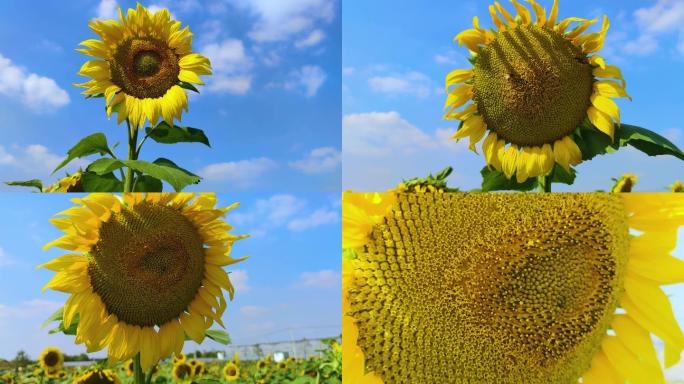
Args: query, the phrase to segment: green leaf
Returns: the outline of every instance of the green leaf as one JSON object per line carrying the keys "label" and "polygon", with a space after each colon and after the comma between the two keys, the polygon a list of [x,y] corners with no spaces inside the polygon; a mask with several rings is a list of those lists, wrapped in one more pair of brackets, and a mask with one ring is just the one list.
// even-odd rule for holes
{"label": "green leaf", "polygon": [[205,333],[206,337],[207,337],[215,341],[224,345],[227,345],[231,343],[231,341],[230,337],[228,333],[222,330],[207,330]]}
{"label": "green leaf", "polygon": [[613,147],[614,143],[611,142],[610,137],[593,127],[588,129],[580,129],[574,139],[575,142],[578,146],[582,154],[582,160],[590,160],[596,156],[616,151],[616,147]]}
{"label": "green leaf", "polygon": [[42,181],[38,179],[34,179],[30,180],[24,181],[19,181],[3,182],[7,185],[12,186],[19,186],[32,187],[37,188],[41,193],[43,189],[42,182]]}
{"label": "green leaf", "polygon": [[45,328],[47,325],[55,321],[61,321],[63,317],[63,307],[61,307],[57,310],[44,321],[41,326],[41,329]]}
{"label": "green leaf", "polygon": [[208,139],[204,132],[200,129],[188,127],[183,127],[177,126],[171,127],[165,122],[161,122],[153,129],[149,127],[146,128],[146,132],[150,138],[159,143],[168,144],[183,142],[195,142],[202,143],[210,147],[210,144]]}
{"label": "green leaf", "polygon": [[123,183],[112,173],[99,174],[92,172],[83,172],[82,174],[81,181],[83,186],[84,192],[121,192],[123,189]]}
{"label": "green leaf", "polygon": [[531,191],[536,187],[536,178],[529,178],[523,183],[517,183],[515,179],[507,179],[503,173],[494,169],[490,169],[487,165],[480,172],[483,178],[482,185],[482,191],[484,192],[504,190]]}
{"label": "green leaf", "polygon": [[140,160],[121,160],[125,165],[129,166],[135,170],[167,182],[173,187],[176,192],[180,191],[188,185],[198,183],[201,179],[200,177],[178,166],[170,160],[164,158],[160,158],[151,163]]}
{"label": "green leaf", "polygon": [[665,155],[672,155],[684,161],[684,153],[674,144],[667,139],[654,132],[641,127],[625,124],[621,124],[620,128],[616,130],[617,138],[620,146],[624,146],[628,144],[645,153],[650,156]]}
{"label": "green leaf", "polygon": [[102,98],[104,97],[104,93],[98,93],[100,94],[96,94],[92,95],[93,94],[87,95],[85,97],[86,99],[95,98]]}
{"label": "green leaf", "polygon": [[182,81],[178,81],[178,85],[183,88],[189,90],[199,93],[199,91],[193,84],[186,82]]}
{"label": "green leaf", "polygon": [[162,192],[163,188],[162,182],[158,179],[147,175],[137,177],[135,183],[133,192]]}
{"label": "green leaf", "polygon": [[53,174],[73,160],[73,159],[88,156],[97,153],[99,153],[103,155],[109,152],[106,136],[102,133],[97,132],[82,139],[67,152],[67,157],[53,170],[52,174]]}
{"label": "green leaf", "polygon": [[60,321],[60,322],[59,326],[53,329],[48,332],[50,334],[60,333],[60,332],[65,334],[68,335],[76,335],[76,333],[80,318],[79,314],[76,314],[72,320],[70,327],[65,329],[63,321]]}
{"label": "green leaf", "polygon": [[124,162],[120,160],[116,159],[108,158],[101,158],[94,161],[87,167],[87,171],[99,175],[103,175],[108,174],[124,166]]}
{"label": "green leaf", "polygon": [[563,167],[556,163],[554,166],[552,173],[552,183],[561,183],[571,185],[574,183],[576,177],[576,173],[575,169],[571,168],[569,173]]}

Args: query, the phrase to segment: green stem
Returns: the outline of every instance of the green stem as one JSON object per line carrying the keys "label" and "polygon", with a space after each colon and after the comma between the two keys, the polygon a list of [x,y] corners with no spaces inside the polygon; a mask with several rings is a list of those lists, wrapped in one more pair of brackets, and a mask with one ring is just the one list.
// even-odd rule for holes
{"label": "green stem", "polygon": [[[136,147],[138,138],[138,128],[132,128],[128,119],[127,118],[128,136],[128,160],[137,160],[138,155],[138,151]],[[134,173],[132,167],[127,167],[126,172],[124,183],[124,192],[133,192],[133,185]]]}
{"label": "green stem", "polygon": [[134,379],[135,384],[145,384],[145,376],[141,366],[141,359],[139,351],[135,356],[133,360],[134,364]]}
{"label": "green stem", "polygon": [[152,380],[152,378],[154,371],[156,367],[156,365],[153,365],[149,371],[148,371],[145,383],[147,384],[151,384]]}
{"label": "green stem", "polygon": [[538,177],[538,184],[539,192],[551,192],[552,176],[553,178],[552,174],[546,174],[548,175]]}

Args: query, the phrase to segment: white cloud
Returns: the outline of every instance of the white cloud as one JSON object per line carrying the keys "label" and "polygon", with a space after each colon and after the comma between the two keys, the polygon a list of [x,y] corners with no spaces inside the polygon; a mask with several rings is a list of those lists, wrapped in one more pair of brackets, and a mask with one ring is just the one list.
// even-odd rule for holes
{"label": "white cloud", "polygon": [[652,6],[640,8],[635,11],[634,15],[639,31],[639,35],[634,39],[623,44],[626,53],[641,55],[647,55],[656,51],[659,47],[657,39],[660,36],[678,32],[678,40],[677,47],[680,53],[684,54],[684,2],[677,0],[658,0]]}
{"label": "white cloud", "polygon": [[298,169],[308,174],[315,174],[329,172],[338,168],[341,163],[341,152],[337,149],[333,147],[322,147],[314,149],[302,159],[288,163],[293,168]]}
{"label": "white cloud", "polygon": [[215,75],[208,79],[208,89],[217,92],[226,92],[236,94],[244,94],[248,92],[251,87],[252,81],[252,77],[250,73],[253,66],[253,60],[247,53],[242,40],[229,38],[222,41],[208,44],[203,47],[201,51],[204,55],[210,59]]}
{"label": "white cloud", "polygon": [[337,211],[330,210],[326,208],[321,208],[313,212],[309,215],[305,217],[295,219],[288,223],[288,229],[295,231],[302,231],[320,226],[325,224],[334,223],[339,220],[339,215]]}
{"label": "white cloud", "polygon": [[269,308],[268,308],[261,306],[251,305],[248,305],[240,307],[240,312],[245,315],[250,316],[261,316],[266,314],[270,311]]}
{"label": "white cloud", "polygon": [[151,13],[155,13],[163,9],[167,9],[169,11],[171,19],[177,19],[176,15],[170,11],[169,6],[165,4],[161,4],[153,3],[155,4],[150,4],[147,8]]}
{"label": "white cloud", "polygon": [[[442,128],[429,132],[423,131],[403,118],[397,111],[350,114],[343,117],[342,129],[343,189],[366,190],[384,190],[406,179],[425,176],[438,171],[449,165],[457,164],[457,156],[467,151],[467,140],[457,143],[450,139],[456,128]],[[455,172],[449,179],[453,181],[472,181],[460,179],[465,176]]]}
{"label": "white cloud", "polygon": [[46,109],[53,109],[65,106],[70,102],[70,98],[67,92],[58,85],[53,79],[32,73],[27,73],[25,69],[15,65],[7,58],[0,54],[0,93],[13,98],[19,98],[27,107],[36,112],[41,112]]}
{"label": "white cloud", "polygon": [[258,222],[267,224],[271,226],[277,226],[285,223],[299,212],[306,207],[306,202],[292,195],[282,194],[274,195],[267,199],[260,199],[256,201],[255,206],[249,213],[236,213],[232,215],[232,221],[238,225],[244,225],[253,224]]}
{"label": "white cloud", "polygon": [[324,70],[318,66],[307,65],[290,73],[290,79],[283,84],[283,88],[292,90],[295,89],[301,89],[307,97],[312,97],[316,95],[319,89],[326,80],[327,76]]}
{"label": "white cloud", "polygon": [[198,171],[198,174],[208,181],[230,182],[239,187],[248,187],[252,185],[265,173],[276,168],[277,164],[272,160],[265,157],[236,161],[210,164]]}
{"label": "white cloud", "polygon": [[237,292],[248,292],[251,288],[248,283],[249,277],[247,271],[239,269],[229,271],[229,276],[232,284]]}
{"label": "white cloud", "polygon": [[[45,146],[38,144],[31,144],[25,147],[16,146],[11,148],[11,154],[4,146],[0,145],[0,165],[10,166],[19,171],[31,172],[33,177],[49,175],[56,166],[61,163],[64,157],[51,152]],[[70,163],[67,169],[74,169],[84,166],[88,163],[85,159],[76,159]]]}
{"label": "white cloud", "polygon": [[15,263],[1,246],[0,248],[0,267],[12,265]]}
{"label": "white cloud", "polygon": [[340,273],[336,271],[330,270],[322,270],[317,272],[304,272],[300,274],[299,280],[299,284],[306,287],[317,288],[335,288],[340,287],[341,283]]}
{"label": "white cloud", "polygon": [[325,33],[319,29],[315,29],[307,36],[295,42],[295,46],[301,49],[314,46],[320,43],[325,37]]}
{"label": "white cloud", "polygon": [[330,23],[335,15],[335,0],[329,0],[238,0],[237,4],[252,11],[259,19],[248,34],[250,38],[258,42],[270,42],[285,41],[291,38],[305,34],[321,22]]}
{"label": "white cloud", "polygon": [[96,14],[98,19],[119,19],[117,4],[116,0],[101,0],[97,7]]}
{"label": "white cloud", "polygon": [[402,74],[383,76],[374,76],[369,79],[368,82],[372,90],[379,92],[390,94],[411,94],[423,98],[429,96],[434,88],[432,80],[426,75],[422,73],[414,71],[410,71]]}

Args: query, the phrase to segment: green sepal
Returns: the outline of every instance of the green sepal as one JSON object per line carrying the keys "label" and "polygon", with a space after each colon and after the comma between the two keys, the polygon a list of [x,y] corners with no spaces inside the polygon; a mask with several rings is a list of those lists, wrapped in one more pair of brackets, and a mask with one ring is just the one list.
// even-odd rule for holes
{"label": "green sepal", "polygon": [[481,186],[481,191],[483,192],[507,190],[526,191],[531,191],[536,187],[537,183],[536,178],[528,178],[524,183],[518,183],[515,178],[507,179],[504,173],[492,168],[485,166],[480,172],[483,178]]}
{"label": "green sepal", "polygon": [[188,82],[182,81],[178,81],[177,85],[181,87],[182,88],[193,91],[197,93],[200,93],[198,89],[192,84]]}
{"label": "green sepal", "polygon": [[37,188],[42,193],[43,189],[42,181],[38,179],[31,179],[33,180],[21,181],[16,181],[4,182],[4,184],[11,186],[17,186],[32,187]]}

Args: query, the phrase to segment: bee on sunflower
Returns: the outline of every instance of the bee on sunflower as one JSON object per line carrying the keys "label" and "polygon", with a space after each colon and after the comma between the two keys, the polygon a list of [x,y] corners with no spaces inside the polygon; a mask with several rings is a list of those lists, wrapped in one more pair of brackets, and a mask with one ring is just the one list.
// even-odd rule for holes
{"label": "bee on sunflower", "polygon": [[[50,221],[66,235],[47,244],[44,248],[59,247],[72,252],[39,266],[57,273],[44,287],[70,294],[61,313],[60,329],[65,330],[76,324],[76,344],[85,344],[88,353],[105,349],[112,364],[133,358],[135,383],[142,383],[144,371],[150,375],[159,360],[171,356],[180,357],[186,337],[198,343],[208,336],[220,341],[215,335],[221,331],[206,332],[214,322],[223,327],[222,316],[227,306],[223,291],[227,292],[232,301],[235,290],[224,267],[242,261],[229,256],[232,244],[247,236],[229,234],[232,227],[220,218],[238,204],[223,208],[216,207],[216,196],[211,193],[171,193],[125,194],[121,197],[105,193],[97,193],[72,200],[78,205],[61,212],[61,216]],[[201,362],[198,371],[204,371]]]}
{"label": "bee on sunflower", "polygon": [[613,99],[630,97],[626,90],[627,84],[619,67],[607,63],[598,53],[603,46],[611,22],[605,16],[599,31],[587,33],[588,28],[598,21],[575,17],[559,20],[558,0],[554,0],[550,13],[534,0],[529,0],[535,15],[517,0],[511,0],[518,15],[512,14],[497,2],[488,7],[495,29],[482,28],[477,17],[473,17],[473,28],[458,33],[454,40],[470,49],[472,68],[454,70],[446,76],[445,120],[460,120],[460,126],[452,138],[456,140],[469,138],[469,148],[477,153],[476,144],[480,142],[486,165],[482,172],[485,178],[494,179],[500,175],[502,179],[492,187],[490,182],[482,185],[494,189],[528,189],[530,184],[511,186],[504,180],[513,178],[520,185],[533,178],[538,178],[540,189],[550,191],[552,182],[572,183],[574,179],[573,167],[599,154],[629,144],[650,155],[669,154],[684,160],[684,154],[673,144],[663,137],[645,129],[621,123],[619,107]]}
{"label": "bee on sunflower", "polygon": [[343,193],[343,373],[346,381],[369,383],[458,383],[481,382],[568,383],[602,384],[607,383],[665,383],[663,370],[650,336],[660,338],[664,345],[664,366],[670,367],[679,361],[684,345],[684,334],[674,316],[671,303],[660,286],[684,282],[684,261],[671,256],[677,240],[677,229],[684,225],[684,197],[673,193],[565,193],[544,194],[441,193],[429,192],[392,192],[368,194]]}

